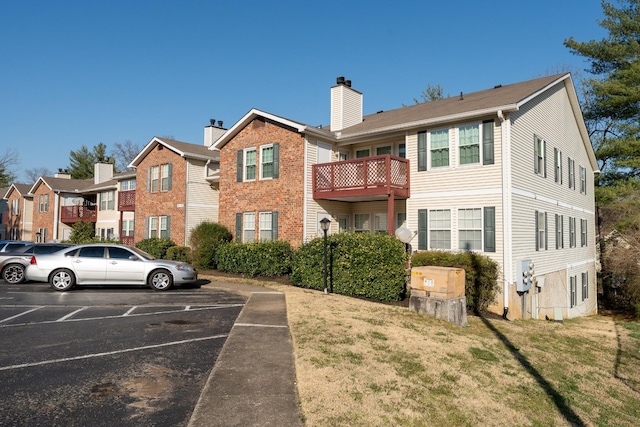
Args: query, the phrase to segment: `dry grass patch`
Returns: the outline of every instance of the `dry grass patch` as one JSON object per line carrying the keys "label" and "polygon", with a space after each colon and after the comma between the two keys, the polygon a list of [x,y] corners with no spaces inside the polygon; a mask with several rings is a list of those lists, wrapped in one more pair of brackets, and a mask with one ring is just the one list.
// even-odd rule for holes
{"label": "dry grass patch", "polygon": [[294,344],[299,394],[306,425],[311,426],[478,426],[524,426],[601,425],[634,426],[640,424],[640,368],[637,338],[631,337],[628,330],[609,318],[599,316],[556,323],[543,321],[505,321],[499,318],[469,317],[469,327],[464,328],[426,316],[417,314],[404,307],[393,306],[288,286],[267,285],[286,294],[289,323]]}

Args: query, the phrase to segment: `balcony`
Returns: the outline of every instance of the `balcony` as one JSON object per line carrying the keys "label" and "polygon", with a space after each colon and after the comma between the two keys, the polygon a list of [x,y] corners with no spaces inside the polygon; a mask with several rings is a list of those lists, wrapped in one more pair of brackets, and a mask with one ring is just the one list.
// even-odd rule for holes
{"label": "balcony", "polygon": [[118,191],[118,211],[135,211],[135,190],[129,190],[125,191]]}
{"label": "balcony", "polygon": [[134,236],[120,236],[120,242],[123,244],[131,246],[134,246],[135,241],[134,240]]}
{"label": "balcony", "polygon": [[409,170],[409,160],[389,155],[375,156],[350,160],[312,165],[312,172],[313,198],[317,200],[334,200],[354,202],[359,201],[387,200],[391,194],[394,199],[404,199],[409,198],[410,191]]}
{"label": "balcony", "polygon": [[95,223],[97,219],[97,210],[95,205],[88,206],[82,205],[75,205],[71,206],[61,206],[61,222],[66,223],[75,223],[79,221],[82,221]]}

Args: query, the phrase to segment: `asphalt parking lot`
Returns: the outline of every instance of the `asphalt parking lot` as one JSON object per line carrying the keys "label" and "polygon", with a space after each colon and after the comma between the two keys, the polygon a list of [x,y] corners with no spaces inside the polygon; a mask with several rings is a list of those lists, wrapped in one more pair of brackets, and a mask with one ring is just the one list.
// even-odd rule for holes
{"label": "asphalt parking lot", "polygon": [[247,301],[246,297],[220,290],[189,288],[179,288],[166,292],[158,292],[142,287],[88,287],[64,293],[53,291],[47,284],[33,283],[10,285],[0,281],[0,411],[0,425],[95,426],[138,426],[143,425],[186,426],[208,377],[236,319]]}

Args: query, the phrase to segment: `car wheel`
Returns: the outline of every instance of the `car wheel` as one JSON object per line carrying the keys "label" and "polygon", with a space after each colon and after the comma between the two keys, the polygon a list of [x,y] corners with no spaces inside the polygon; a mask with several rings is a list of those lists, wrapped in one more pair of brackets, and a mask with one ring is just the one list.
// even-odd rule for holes
{"label": "car wheel", "polygon": [[171,288],[173,284],[173,279],[169,271],[163,269],[159,269],[152,272],[148,279],[148,285],[153,289],[157,291],[165,291]]}
{"label": "car wheel", "polygon": [[13,284],[17,284],[21,283],[24,279],[24,266],[20,264],[9,264],[3,269],[2,276],[4,280],[8,283]]}
{"label": "car wheel", "polygon": [[49,282],[52,288],[58,291],[66,291],[71,289],[75,284],[75,278],[72,272],[66,269],[60,269],[56,270],[51,274]]}

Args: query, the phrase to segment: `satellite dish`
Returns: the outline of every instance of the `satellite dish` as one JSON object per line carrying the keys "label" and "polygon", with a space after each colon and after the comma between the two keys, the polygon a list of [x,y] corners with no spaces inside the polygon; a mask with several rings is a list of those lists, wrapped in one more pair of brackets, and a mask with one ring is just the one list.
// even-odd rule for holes
{"label": "satellite dish", "polygon": [[75,205],[79,205],[83,203],[84,200],[85,199],[76,197],[72,199],[72,203]]}
{"label": "satellite dish", "polygon": [[395,232],[395,236],[405,244],[410,242],[414,236],[414,233],[411,232],[406,225],[406,220]]}

